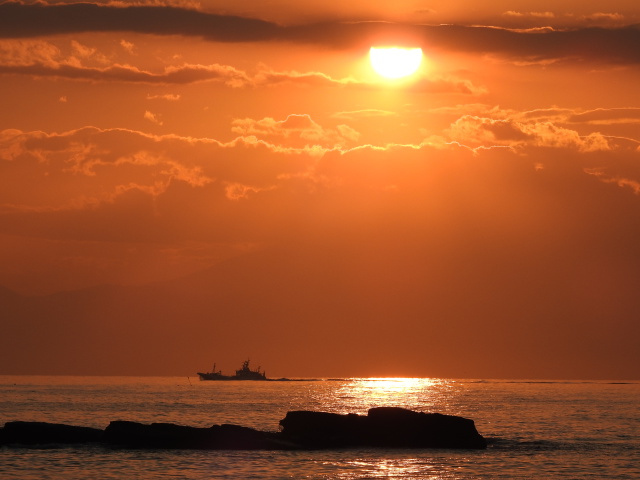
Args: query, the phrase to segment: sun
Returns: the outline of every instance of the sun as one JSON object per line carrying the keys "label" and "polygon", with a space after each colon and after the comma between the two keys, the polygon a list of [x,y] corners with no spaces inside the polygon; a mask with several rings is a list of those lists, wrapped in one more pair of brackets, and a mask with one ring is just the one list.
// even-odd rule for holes
{"label": "sun", "polygon": [[421,65],[423,53],[421,48],[380,47],[371,47],[369,53],[371,65],[376,72],[380,75],[390,79],[395,79],[408,76],[416,72]]}

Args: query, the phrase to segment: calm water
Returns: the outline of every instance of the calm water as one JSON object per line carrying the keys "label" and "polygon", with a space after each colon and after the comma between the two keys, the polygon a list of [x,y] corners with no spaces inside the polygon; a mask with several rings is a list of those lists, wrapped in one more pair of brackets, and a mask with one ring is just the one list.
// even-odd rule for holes
{"label": "calm water", "polygon": [[161,478],[208,479],[348,479],[374,478],[405,479],[640,479],[640,382],[530,382],[422,379],[353,379],[338,381],[282,382],[200,382],[196,378],[156,377],[0,377],[0,425],[12,420],[41,421],[105,428],[111,420],[130,420],[144,422],[169,422],[194,426],[234,423],[264,430],[278,430],[278,422],[288,410],[305,409],[360,414],[375,406],[400,406],[422,411],[460,415],[475,420],[478,431],[491,442],[487,451],[418,450],[377,450],[373,449],[291,452],[112,450],[96,446],[53,448],[0,448],[0,479],[138,479]]}

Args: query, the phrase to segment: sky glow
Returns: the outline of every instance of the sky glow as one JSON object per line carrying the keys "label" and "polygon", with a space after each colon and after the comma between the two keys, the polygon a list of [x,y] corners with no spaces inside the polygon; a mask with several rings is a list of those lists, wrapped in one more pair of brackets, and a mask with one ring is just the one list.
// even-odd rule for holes
{"label": "sky glow", "polygon": [[[0,339],[0,373],[142,375],[191,375],[215,362],[228,371],[248,357],[272,376],[329,377],[568,378],[638,379],[640,312],[640,114],[640,8],[636,2],[519,2],[463,2],[418,10],[415,2],[225,1],[167,2],[0,1]],[[373,45],[402,45],[424,50],[429,66],[395,82],[374,73],[368,55]],[[395,76],[407,63],[386,70]]]}

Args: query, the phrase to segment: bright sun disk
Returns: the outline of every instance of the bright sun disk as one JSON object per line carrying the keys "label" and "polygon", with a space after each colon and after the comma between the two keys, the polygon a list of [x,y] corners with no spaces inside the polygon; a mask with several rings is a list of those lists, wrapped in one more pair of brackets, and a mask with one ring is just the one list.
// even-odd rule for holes
{"label": "bright sun disk", "polygon": [[420,66],[422,61],[422,48],[380,47],[371,47],[370,52],[370,61],[373,68],[378,74],[387,78],[395,79],[407,76],[416,72]]}

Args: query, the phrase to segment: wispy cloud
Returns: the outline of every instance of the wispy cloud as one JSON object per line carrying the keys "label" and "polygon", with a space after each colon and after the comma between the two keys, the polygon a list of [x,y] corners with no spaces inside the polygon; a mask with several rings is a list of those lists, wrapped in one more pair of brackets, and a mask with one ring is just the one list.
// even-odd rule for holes
{"label": "wispy cloud", "polygon": [[163,122],[160,120],[159,115],[153,113],[149,111],[145,111],[144,116],[145,119],[155,124],[159,125],[163,125]]}
{"label": "wispy cloud", "polygon": [[555,18],[556,15],[552,12],[548,11],[540,12],[522,12],[510,10],[503,13],[504,16],[509,17],[518,17],[516,18],[530,17],[538,19],[541,18]]}
{"label": "wispy cloud", "polygon": [[217,81],[222,82],[232,87],[243,86],[250,82],[246,74],[230,66],[225,66],[217,64],[205,65],[186,64],[179,66],[167,66],[159,73],[142,70],[134,66],[117,64],[102,68],[76,65],[65,62],[54,63],[50,61],[26,64],[0,64],[0,74],[26,75],[37,77],[60,78],[100,82],[107,81],[113,81],[131,83],[143,83],[163,85],[176,84],[187,84],[208,81]]}
{"label": "wispy cloud", "polygon": [[181,95],[179,94],[148,94],[146,98],[149,100],[156,100],[161,99],[159,100],[173,101],[177,101],[181,99]]}
{"label": "wispy cloud", "polygon": [[324,128],[317,123],[307,114],[293,114],[282,120],[276,120],[269,117],[258,120],[248,118],[232,120],[232,131],[243,136],[254,135],[266,138],[280,137],[289,141],[293,139],[296,143],[322,145],[327,147],[344,146],[350,145],[357,141],[360,134],[352,128],[346,125],[338,125],[333,129]]}
{"label": "wispy cloud", "polygon": [[350,77],[339,79],[333,78],[329,75],[319,72],[276,71],[270,69],[263,64],[258,74],[248,82],[254,86],[273,86],[287,83],[305,86],[341,86],[360,85],[367,82],[362,82]]}
{"label": "wispy cloud", "polygon": [[592,22],[596,23],[605,24],[622,24],[625,19],[624,15],[617,13],[596,12],[588,15],[581,16],[582,19]]}
{"label": "wispy cloud", "polygon": [[502,120],[468,115],[462,117],[452,124],[447,133],[452,140],[468,145],[521,147],[526,146],[565,148],[573,148],[583,152],[589,152],[601,150],[607,150],[611,148],[606,137],[598,133],[592,133],[585,136],[580,134],[576,131],[561,127],[549,122],[530,122],[524,123],[509,119]]}
{"label": "wispy cloud", "polygon": [[[75,41],[70,42],[73,54],[64,54],[60,47],[46,40],[12,40],[0,40],[0,74],[31,76],[41,78],[60,78],[70,80],[96,82],[144,83],[152,85],[182,85],[203,82],[218,82],[232,88],[267,88],[285,85],[291,85],[303,88],[324,87],[362,89],[388,89],[389,83],[351,77],[337,78],[318,71],[276,71],[261,63],[253,75],[229,65],[211,64],[196,64],[168,65],[152,71],[129,64],[114,63],[94,48],[87,47]],[[422,77],[415,82],[402,85],[403,89],[426,93],[456,93],[470,95],[483,95],[487,89],[468,80],[449,76]],[[163,99],[172,100],[178,99],[165,95]]]}
{"label": "wispy cloud", "polygon": [[577,112],[572,112],[567,118],[567,122],[578,123],[586,123],[592,125],[634,124],[640,123],[640,107],[626,107],[622,108],[601,108]]}
{"label": "wispy cloud", "polygon": [[[603,163],[596,154],[633,152],[628,148],[624,151],[611,138],[596,132],[583,134],[539,116],[527,118],[527,112],[511,112],[485,108],[494,117],[482,116],[478,105],[479,115],[465,115],[452,122],[448,129],[414,144],[361,143],[359,131],[344,123],[323,126],[306,114],[292,114],[280,120],[268,117],[260,119],[243,118],[232,121],[231,129],[238,136],[227,142],[213,138],[181,136],[173,134],[159,135],[119,128],[104,129],[89,127],[57,133],[37,131],[4,130],[0,132],[0,161],[4,179],[30,177],[34,183],[34,190],[6,189],[0,197],[4,209],[65,208],[93,207],[97,203],[109,201],[133,190],[157,196],[180,183],[198,189],[217,184],[225,199],[241,199],[278,190],[290,181],[305,182],[314,188],[318,185],[340,185],[341,180],[351,169],[349,159],[385,154],[383,162],[390,178],[380,176],[377,188],[398,187],[403,183],[392,179],[400,170],[417,168],[425,158],[435,159],[445,154],[439,152],[466,150],[476,155],[490,155],[491,149],[508,149],[519,157],[530,157],[530,162],[538,168],[571,152],[594,154],[584,157],[584,169],[600,167]],[[606,161],[609,170],[599,176],[601,180],[616,178],[628,179],[624,186],[640,180],[635,164]],[[384,111],[356,111],[338,113],[336,118],[348,122],[351,116],[389,115]],[[402,159],[410,152],[422,152],[411,164]],[[64,189],[52,188],[51,181],[67,184]],[[374,163],[356,170],[362,174],[378,164]],[[539,155],[538,149],[565,153]],[[569,111],[562,111],[563,118],[571,118]],[[548,111],[546,115],[558,117],[559,113]],[[80,175],[87,181],[71,181]],[[149,120],[158,119],[149,113]]]}
{"label": "wispy cloud", "polygon": [[340,118],[344,119],[351,120],[358,118],[377,117],[393,117],[398,116],[398,113],[387,110],[373,109],[363,109],[361,110],[347,111],[334,113],[332,117],[336,118]]}

